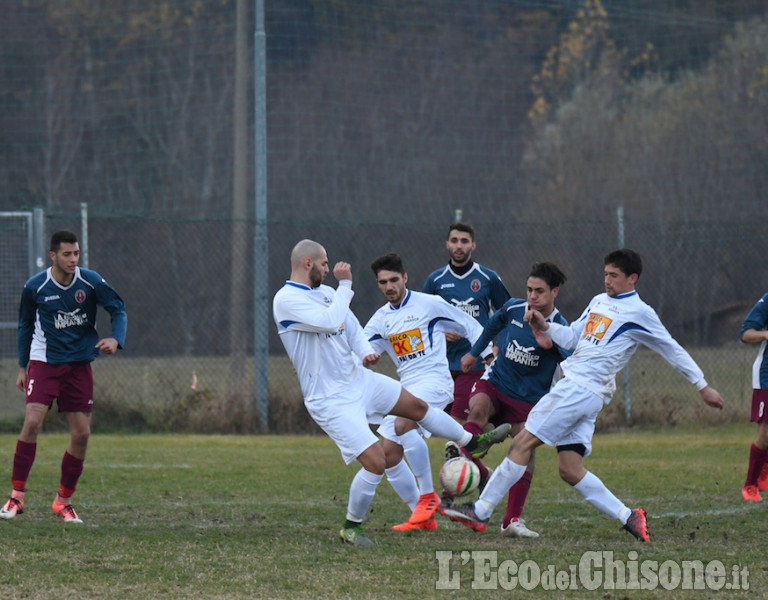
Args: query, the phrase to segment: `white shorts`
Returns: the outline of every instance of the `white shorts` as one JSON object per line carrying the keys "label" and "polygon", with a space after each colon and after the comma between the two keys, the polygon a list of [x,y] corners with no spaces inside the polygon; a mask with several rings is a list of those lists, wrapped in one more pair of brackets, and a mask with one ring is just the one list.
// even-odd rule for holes
{"label": "white shorts", "polygon": [[356,381],[342,392],[329,398],[317,399],[305,403],[306,408],[313,419],[336,444],[339,449],[346,464],[350,464],[369,447],[379,441],[370,428],[369,423],[381,421],[393,408],[399,399],[402,388],[399,382],[387,376],[363,368]]}
{"label": "white shorts", "polygon": [[[434,380],[415,383],[410,383],[406,389],[415,396],[423,400],[430,406],[439,410],[443,410],[449,403],[453,401],[453,381],[450,377],[442,386],[440,384],[436,385]],[[396,443],[402,445],[395,430],[395,421],[398,417],[391,415],[387,415],[383,420],[377,430],[378,435]],[[419,425],[417,427],[419,434],[428,439],[432,434]]]}
{"label": "white shorts", "polygon": [[583,444],[586,449],[585,457],[591,453],[591,443],[594,433],[596,418],[604,405],[602,397],[564,377],[532,408],[526,420],[525,429],[549,446],[559,446],[573,444]]}

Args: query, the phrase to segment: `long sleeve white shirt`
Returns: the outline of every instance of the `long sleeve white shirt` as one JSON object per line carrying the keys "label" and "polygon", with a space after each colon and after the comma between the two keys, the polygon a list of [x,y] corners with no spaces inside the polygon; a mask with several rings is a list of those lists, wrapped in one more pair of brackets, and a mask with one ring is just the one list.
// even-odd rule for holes
{"label": "long sleeve white shirt", "polygon": [[275,294],[273,301],[273,314],[279,336],[296,371],[305,401],[330,397],[347,388],[356,379],[359,369],[363,369],[361,362],[362,357],[374,353],[374,349],[364,336],[361,325],[349,307],[353,294],[350,281],[341,281],[337,290],[325,285],[314,288],[289,281]]}
{"label": "long sleeve white shirt", "polygon": [[364,328],[365,336],[379,353],[387,352],[396,366],[399,378],[404,387],[409,388],[409,384],[423,382],[427,380],[452,383],[446,349],[445,332],[459,333],[472,344],[479,338],[484,328],[471,316],[438,296],[407,290],[406,296],[399,305],[386,304],[376,311]]}
{"label": "long sleeve white shirt", "polygon": [[565,376],[601,396],[606,404],[610,401],[616,388],[615,376],[627,363],[640,344],[658,353],[673,367],[700,390],[707,385],[702,371],[687,352],[671,336],[660,320],[654,309],[642,301],[636,291],[614,297],[604,293],[594,297],[580,317],[568,326],[552,323],[546,332],[556,344],[567,349],[574,349],[574,353],[560,365]]}

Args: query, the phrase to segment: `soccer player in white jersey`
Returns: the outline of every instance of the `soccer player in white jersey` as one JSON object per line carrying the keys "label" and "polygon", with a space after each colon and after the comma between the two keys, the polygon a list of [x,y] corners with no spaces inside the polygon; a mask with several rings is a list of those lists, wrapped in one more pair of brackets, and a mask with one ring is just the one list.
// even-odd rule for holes
{"label": "soccer player in white jersey", "polygon": [[[475,343],[484,329],[474,318],[437,296],[412,291],[407,288],[408,277],[399,254],[391,253],[379,257],[372,262],[371,267],[380,290],[388,302],[376,311],[364,328],[364,332],[376,352],[386,352],[396,366],[401,385],[436,409],[442,410],[453,400],[453,383],[446,354],[446,333],[454,333]],[[381,436],[386,459],[386,474],[389,482],[401,498],[414,512],[407,522],[394,526],[393,530],[438,529],[433,515],[425,522],[415,509],[420,501],[422,505],[430,498],[439,499],[434,489],[428,448],[424,438],[430,435],[411,419],[389,415],[385,418],[376,432]],[[489,344],[485,350],[491,352]]]}
{"label": "soccer player in white jersey", "polygon": [[[322,284],[329,271],[327,254],[323,246],[311,240],[302,240],[292,249],[290,278],[273,298],[273,314],[279,335],[298,376],[306,408],[313,420],[335,441],[347,465],[356,460],[362,465],[350,487],[346,521],[339,534],[343,542],[363,546],[373,545],[361,525],[385,471],[385,453],[368,423],[380,422],[384,415],[393,414],[411,419],[432,433],[452,440],[476,454],[484,454],[492,444],[503,441],[510,429],[502,427],[481,436],[469,434],[445,412],[432,408],[403,388],[398,381],[365,368],[377,362],[380,357],[365,337],[360,323],[349,308],[353,295],[351,265],[342,261],[334,265],[334,275],[339,283],[337,290]],[[430,497],[425,504],[415,507],[426,521],[433,515],[440,499]]]}
{"label": "soccer player in white jersey", "polygon": [[[78,267],[80,250],[75,233],[61,230],[51,235],[49,255],[53,265],[29,279],[23,289],[20,302],[18,336],[19,371],[15,385],[26,394],[25,420],[15,450],[11,479],[12,495],[0,511],[0,518],[11,519],[23,512],[26,483],[36,455],[38,437],[46,414],[56,401],[59,412],[67,414],[70,440],[62,459],[60,486],[52,506],[53,512],[68,523],[83,523],[72,507],[70,501],[83,469],[90,432],[90,419],[94,403],[93,397],[94,385],[91,363],[101,352],[111,355],[124,345],[127,326],[125,306],[121,298],[97,272]],[[97,306],[105,307],[111,318],[112,335],[101,339],[96,329]]]}
{"label": "soccer player in white jersey", "polygon": [[[449,263],[431,273],[426,280],[421,292],[437,295],[464,311],[474,318],[484,327],[488,324],[489,316],[511,298],[498,273],[489,268],[472,260],[472,252],[476,249],[475,230],[469,223],[457,222],[450,225],[446,242],[446,248],[449,254]],[[451,374],[454,380],[454,398],[448,409],[453,417],[462,423],[467,419],[468,405],[472,387],[485,371],[485,363],[493,359],[493,353],[479,357],[472,369],[466,371],[462,370],[461,359],[469,350],[471,345],[468,340],[454,333],[448,333],[447,337],[448,341],[447,352]]]}
{"label": "soccer player in white jersey", "polygon": [[742,490],[743,500],[757,502],[762,500],[761,491],[768,489],[768,423],[768,355],[766,349],[768,345],[768,294],[765,294],[753,307],[742,324],[740,336],[743,343],[759,344],[758,354],[753,364],[752,372],[753,394],[750,420],[758,424],[757,436],[751,446],[746,480]]}
{"label": "soccer player in white jersey", "polygon": [[707,405],[722,409],[723,400],[720,394],[708,385],[701,370],[686,351],[672,338],[653,309],[639,298],[634,287],[643,269],[640,255],[628,248],[610,252],[604,259],[604,276],[605,292],[594,297],[580,317],[569,326],[547,322],[539,311],[529,309],[524,318],[539,336],[548,337],[560,347],[575,350],[561,365],[564,375],[529,413],[524,429],[516,435],[509,453],[497,468],[477,501],[445,510],[446,516],[478,531],[485,531],[493,510],[507,492],[523,475],[533,450],[543,444],[569,448],[558,452],[560,476],[597,509],[621,522],[624,528],[641,541],[650,541],[644,509],[629,509],[593,474],[584,468],[583,457],[590,453],[596,418],[601,409],[611,401],[615,388],[615,376],[627,363],[640,344],[660,354],[696,388]]}

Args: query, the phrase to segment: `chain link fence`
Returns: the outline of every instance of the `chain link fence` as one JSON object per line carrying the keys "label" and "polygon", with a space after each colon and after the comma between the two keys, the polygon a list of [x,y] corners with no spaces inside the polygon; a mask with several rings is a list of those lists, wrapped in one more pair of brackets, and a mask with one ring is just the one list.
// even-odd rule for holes
{"label": "chain link fence", "polygon": [[[129,311],[129,335],[126,347],[117,357],[101,357],[95,364],[99,406],[94,417],[94,427],[169,430],[247,432],[259,430],[253,387],[254,365],[255,320],[268,320],[269,432],[315,431],[303,408],[296,378],[276,335],[269,305],[254,305],[252,294],[247,298],[246,345],[231,351],[228,332],[231,312],[228,247],[218,242],[228,236],[228,223],[175,223],[119,218],[95,218],[89,223],[91,267],[100,272],[123,296]],[[750,368],[757,349],[738,342],[739,325],[760,292],[761,277],[735,287],[730,276],[735,264],[729,256],[749,255],[757,238],[767,242],[757,222],[752,229],[740,227],[741,240],[722,223],[681,232],[666,247],[648,226],[626,223],[626,244],[642,253],[646,266],[637,288],[642,298],[656,307],[663,321],[699,362],[711,384],[722,392],[729,406],[719,414],[709,413],[686,381],[654,353],[640,350],[630,364],[627,381],[621,373],[614,401],[601,417],[600,427],[730,421],[746,418],[751,394]],[[289,274],[289,252],[297,240],[310,236],[326,246],[331,261],[347,260],[353,263],[356,293],[352,307],[363,324],[384,301],[368,265],[378,255],[395,250],[404,257],[411,289],[419,289],[429,272],[447,262],[445,240],[449,218],[443,224],[412,225],[351,223],[307,226],[277,225],[270,227],[269,256],[253,261],[253,276],[269,277],[270,298]],[[555,261],[568,276],[558,299],[559,308],[568,319],[576,318],[593,295],[602,291],[602,257],[615,246],[617,222],[585,224],[500,224],[476,222],[478,247],[473,258],[499,272],[513,296],[524,297],[527,272],[535,261]],[[12,387],[16,377],[15,340],[5,334],[2,346],[2,401],[0,408],[5,424],[22,418],[23,395]],[[47,216],[48,230],[68,222],[63,216]],[[109,332],[107,313],[101,313],[98,327],[103,335]],[[393,375],[391,364],[380,368]],[[14,289],[20,293],[22,281]]]}
{"label": "chain link fence", "polygon": [[[750,395],[750,366],[757,350],[738,341],[739,325],[768,282],[766,249],[768,125],[768,8],[763,1],[733,0],[726,9],[713,0],[680,10],[666,3],[611,0],[381,3],[208,1],[66,3],[38,0],[6,6],[0,36],[0,212],[44,210],[44,240],[59,227],[81,232],[81,203],[88,202],[88,266],[102,274],[126,300],[129,322],[126,350],[96,362],[97,403],[94,428],[215,432],[316,432],[301,403],[299,387],[272,324],[270,298],[289,274],[289,251],[298,240],[309,237],[325,245],[331,261],[346,259],[355,267],[354,310],[363,323],[383,301],[368,266],[379,254],[394,251],[403,255],[413,289],[419,289],[428,273],[446,262],[445,234],[458,212],[478,230],[476,260],[499,272],[513,295],[523,296],[526,273],[536,261],[555,261],[568,276],[557,303],[566,318],[575,319],[592,296],[602,290],[602,256],[622,243],[641,252],[646,265],[637,290],[690,352],[728,402],[722,413],[708,412],[689,385],[657,356],[640,350],[620,379],[615,400],[600,417],[600,428],[746,420]],[[0,428],[16,431],[24,410],[23,394],[13,388],[18,370],[13,329],[0,331]],[[13,322],[26,267],[10,266],[22,241],[2,230],[4,322]],[[237,19],[255,23],[259,6],[265,10],[266,61],[264,79],[234,65],[254,61],[253,38],[237,45]],[[266,129],[242,110],[236,90],[264,91],[266,85]],[[235,142],[244,130],[249,140],[266,135],[266,157]],[[267,251],[263,250],[256,216],[266,212]],[[264,186],[266,208],[241,193]],[[256,176],[256,158],[267,158],[266,178]],[[266,282],[269,298],[260,297],[253,284]],[[108,333],[108,314],[99,315],[99,329]],[[268,391],[258,389],[261,372],[267,372]]]}

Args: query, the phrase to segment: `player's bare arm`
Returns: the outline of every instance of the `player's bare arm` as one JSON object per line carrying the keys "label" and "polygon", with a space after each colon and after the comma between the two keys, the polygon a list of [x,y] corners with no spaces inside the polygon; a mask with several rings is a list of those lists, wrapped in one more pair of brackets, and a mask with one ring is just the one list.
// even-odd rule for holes
{"label": "player's bare arm", "polygon": [[768,340],[768,330],[747,329],[744,333],[741,338],[742,342],[752,344],[757,344],[762,342]]}
{"label": "player's bare arm", "polygon": [[461,363],[462,371],[466,373],[471,371],[474,367],[477,361],[477,357],[468,352],[461,358]]}
{"label": "player's bare arm", "polygon": [[538,310],[532,309],[528,309],[524,316],[524,321],[528,323],[534,331],[534,333],[538,331],[545,331],[549,329],[549,325],[543,315]]}
{"label": "player's bare arm", "polygon": [[334,276],[338,281],[347,280],[352,281],[352,274],[351,267],[350,263],[340,261],[335,264],[333,271]]}
{"label": "player's bare arm", "polygon": [[706,404],[715,408],[722,409],[724,403],[723,399],[718,391],[711,387],[709,386],[703,388],[700,392],[702,398]]}
{"label": "player's bare arm", "polygon": [[107,338],[103,338],[96,344],[96,348],[105,353],[109,355],[115,354],[119,345],[117,340],[112,337]]}
{"label": "player's bare arm", "polygon": [[484,357],[483,362],[488,365],[491,365],[495,359],[499,354],[500,350],[499,346],[493,344],[492,348],[491,353]]}
{"label": "player's bare arm", "polygon": [[547,335],[539,331],[533,330],[536,340],[538,344],[541,348],[546,350],[550,349],[555,345],[551,338]]}
{"label": "player's bare arm", "polygon": [[445,337],[448,342],[454,342],[459,340],[462,339],[463,335],[459,333],[455,332],[445,332]]}
{"label": "player's bare arm", "polygon": [[376,364],[379,360],[381,355],[377,353],[373,353],[375,354],[370,354],[363,357],[362,361],[363,367],[370,367]]}
{"label": "player's bare arm", "polygon": [[22,366],[19,371],[16,382],[16,386],[20,391],[25,392],[27,385],[27,369]]}
{"label": "player's bare arm", "polygon": [[525,322],[529,323],[536,339],[538,345],[544,349],[549,349],[554,345],[550,337],[543,332],[549,330],[549,324],[544,317],[538,310],[532,309],[528,309],[523,318]]}

